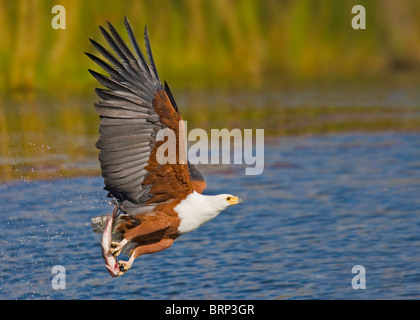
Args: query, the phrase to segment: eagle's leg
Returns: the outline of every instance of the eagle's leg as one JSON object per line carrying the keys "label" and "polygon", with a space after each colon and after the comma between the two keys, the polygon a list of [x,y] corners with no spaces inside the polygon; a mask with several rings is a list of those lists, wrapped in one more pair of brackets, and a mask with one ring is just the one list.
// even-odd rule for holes
{"label": "eagle's leg", "polygon": [[146,235],[165,230],[169,227],[169,223],[166,221],[161,222],[145,223],[134,228],[130,229],[124,234],[124,238],[121,242],[117,242],[113,241],[111,244],[110,252],[116,257],[120,254],[124,246],[134,238],[138,238],[142,236],[146,236]]}
{"label": "eagle's leg", "polygon": [[129,260],[127,261],[119,261],[119,268],[120,270],[118,275],[120,276],[127,272],[131,267],[135,259],[141,255],[145,254],[149,254],[158,252],[168,248],[172,245],[174,239],[163,239],[160,241],[152,244],[142,245],[135,248],[132,253]]}

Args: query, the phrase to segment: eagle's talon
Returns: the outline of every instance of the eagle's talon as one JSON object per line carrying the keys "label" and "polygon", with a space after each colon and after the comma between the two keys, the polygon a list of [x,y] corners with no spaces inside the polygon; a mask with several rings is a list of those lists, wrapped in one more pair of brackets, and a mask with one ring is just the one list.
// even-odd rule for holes
{"label": "eagle's talon", "polygon": [[119,271],[118,274],[120,276],[124,274],[131,268],[132,262],[128,261],[119,261],[118,264]]}
{"label": "eagle's talon", "polygon": [[119,242],[112,241],[110,247],[110,251],[113,256],[117,257],[121,252],[123,248],[127,242],[125,239],[123,241]]}
{"label": "eagle's talon", "polygon": [[115,241],[111,242],[111,243],[110,247],[113,248],[114,248],[118,247],[119,243],[117,242],[113,242]]}
{"label": "eagle's talon", "polygon": [[121,252],[121,249],[118,249],[112,248],[111,247],[110,252],[114,257],[118,257]]}

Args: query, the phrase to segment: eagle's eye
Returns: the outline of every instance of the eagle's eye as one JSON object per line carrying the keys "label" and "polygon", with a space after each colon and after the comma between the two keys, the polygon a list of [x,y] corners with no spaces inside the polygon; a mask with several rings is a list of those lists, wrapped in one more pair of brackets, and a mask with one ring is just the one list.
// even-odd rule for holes
{"label": "eagle's eye", "polygon": [[228,202],[231,198],[232,197],[227,197],[226,199]]}

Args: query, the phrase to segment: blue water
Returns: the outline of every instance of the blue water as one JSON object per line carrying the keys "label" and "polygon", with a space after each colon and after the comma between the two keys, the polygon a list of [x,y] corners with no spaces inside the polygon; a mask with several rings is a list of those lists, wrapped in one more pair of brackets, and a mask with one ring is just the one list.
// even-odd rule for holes
{"label": "blue water", "polygon": [[[112,279],[103,265],[100,251],[99,236],[90,231],[90,217],[110,212],[101,177],[64,179],[48,181],[15,181],[0,186],[0,299],[387,299],[420,298],[420,134],[381,134],[353,134],[273,139],[265,142],[265,172],[258,176],[245,176],[243,166],[221,166],[219,170],[202,170],[208,183],[207,193],[213,194],[226,192],[241,196],[246,202],[242,205],[229,208],[214,220],[193,232],[178,238],[170,249],[153,255],[145,255],[136,260],[131,270],[120,278]],[[360,264],[366,269],[366,289],[353,290],[351,268]],[[53,290],[51,283],[55,275],[51,271],[54,265],[62,265],[66,272],[66,289]]]}

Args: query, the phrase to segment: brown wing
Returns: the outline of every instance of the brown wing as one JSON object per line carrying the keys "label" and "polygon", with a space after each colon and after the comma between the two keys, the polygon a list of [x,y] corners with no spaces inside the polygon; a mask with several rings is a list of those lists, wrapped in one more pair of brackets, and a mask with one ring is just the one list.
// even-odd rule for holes
{"label": "brown wing", "polygon": [[[181,117],[168,86],[163,87],[158,75],[151,51],[147,29],[144,34],[146,50],[150,64],[147,63],[138,45],[127,19],[125,19],[125,25],[134,53],[130,50],[111,24],[108,24],[112,36],[100,26],[101,31],[112,50],[113,54],[92,39],[91,41],[95,48],[107,59],[109,63],[87,53],[90,58],[107,72],[109,77],[90,70],[89,71],[106,89],[96,89],[97,94],[102,100],[94,104],[101,119],[100,128],[100,137],[96,145],[100,150],[99,158],[106,189],[114,197],[121,201],[130,202],[128,207],[133,204],[137,208],[143,206],[148,210],[159,203],[172,199],[176,199],[185,196],[193,191],[188,165],[186,161],[186,154],[184,146],[179,146],[179,142],[185,143],[183,127],[179,127]],[[158,130],[169,128],[175,132],[177,140],[177,162],[173,164],[158,164],[156,157],[157,148],[164,142],[155,140]],[[179,155],[178,150],[182,150]]]}
{"label": "brown wing", "polygon": [[188,167],[191,181],[193,189],[197,192],[202,193],[205,189],[207,185],[203,177],[195,165],[188,162]]}
{"label": "brown wing", "polygon": [[149,173],[143,182],[143,186],[152,185],[150,192],[153,196],[147,201],[148,204],[153,203],[157,203],[172,199],[184,198],[188,194],[193,192],[186,157],[186,152],[184,143],[185,139],[185,133],[181,116],[173,107],[165,90],[160,90],[156,92],[153,101],[153,107],[165,127],[170,129],[175,133],[176,139],[176,145],[174,149],[176,150],[176,164],[166,163],[161,165],[157,160],[156,154],[157,150],[165,141],[160,141],[156,143],[151,153],[146,169]]}
{"label": "brown wing", "polygon": [[[191,164],[187,159],[189,174],[193,189],[197,192],[202,193],[205,189],[207,185],[203,177],[197,167],[193,164]],[[172,105],[177,112],[178,108],[172,94],[170,89],[167,83],[165,81],[165,91]]]}

